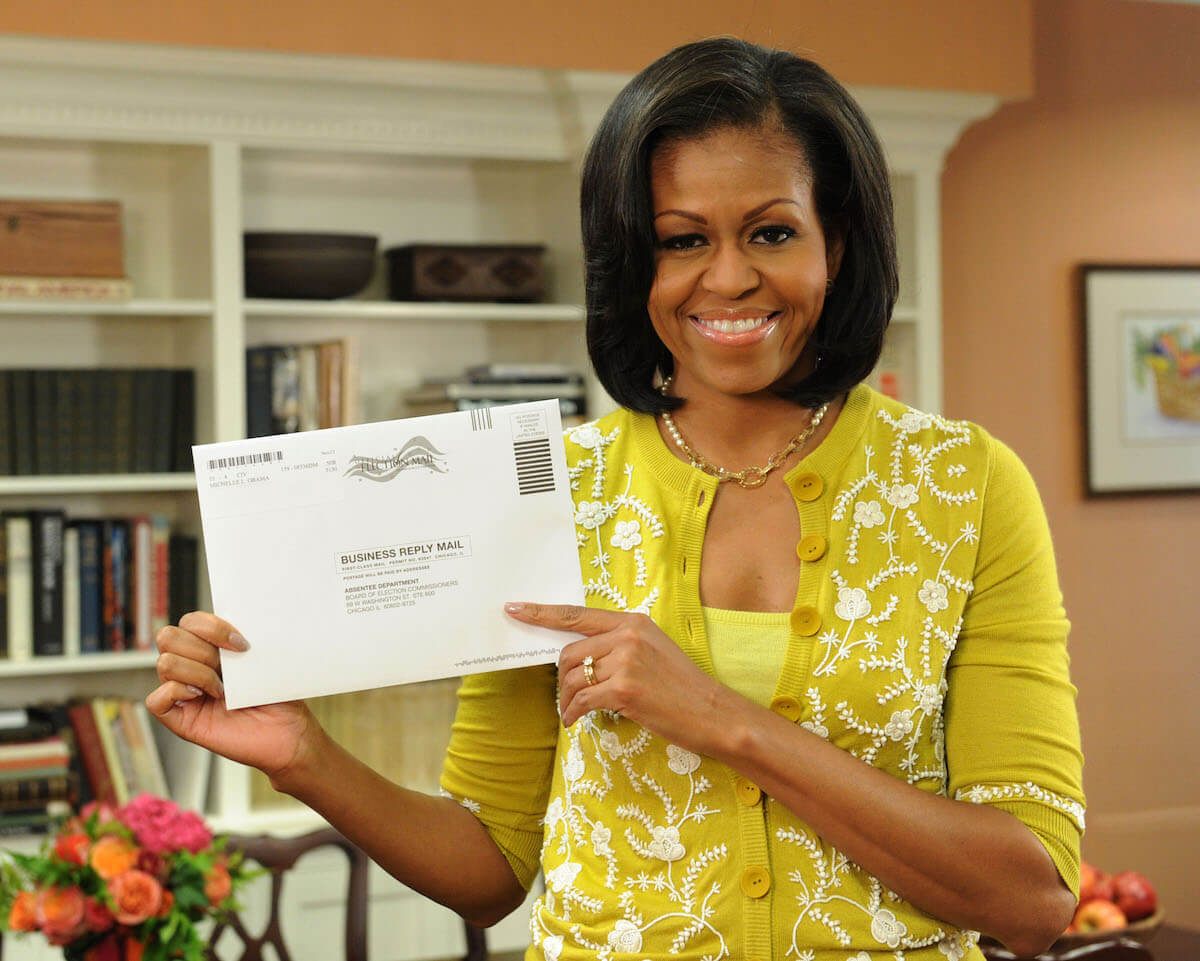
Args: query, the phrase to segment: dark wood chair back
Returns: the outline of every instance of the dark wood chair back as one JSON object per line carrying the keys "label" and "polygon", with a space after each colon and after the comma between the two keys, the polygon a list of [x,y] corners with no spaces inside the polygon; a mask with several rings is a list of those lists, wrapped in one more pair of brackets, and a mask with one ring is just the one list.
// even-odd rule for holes
{"label": "dark wood chair back", "polygon": [[334,846],[346,853],[350,866],[346,903],[345,961],[367,961],[367,888],[369,859],[365,853],[332,828],[323,828],[293,838],[283,838],[266,835],[229,837],[229,851],[240,850],[246,859],[264,867],[271,874],[271,896],[267,925],[259,936],[251,935],[237,914],[233,913],[213,929],[209,942],[209,957],[216,958],[214,947],[225,931],[230,930],[242,941],[242,953],[237,957],[221,957],[219,961],[264,961],[263,947],[271,945],[279,961],[292,961],[281,927],[280,901],[285,873],[293,868],[300,857],[319,847]]}

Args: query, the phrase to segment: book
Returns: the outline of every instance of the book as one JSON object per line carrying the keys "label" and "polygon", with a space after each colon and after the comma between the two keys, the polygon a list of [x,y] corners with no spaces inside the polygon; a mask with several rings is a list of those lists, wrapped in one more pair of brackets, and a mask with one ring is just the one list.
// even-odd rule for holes
{"label": "book", "polygon": [[27,514],[11,513],[3,516],[6,529],[7,567],[7,656],[10,661],[21,661],[30,659],[33,654],[34,595],[32,564],[32,535],[30,518]]}
{"label": "book", "polygon": [[77,520],[70,522],[72,528],[78,531],[79,549],[79,613],[80,653],[92,653],[101,651],[104,620],[104,599],[103,570],[104,556],[102,546],[103,522],[92,520]]}
{"label": "book", "polygon": [[74,777],[69,772],[64,774],[14,779],[0,779],[0,810],[10,814],[15,810],[36,810],[39,806],[44,809],[47,803],[53,801],[65,801],[69,803],[76,799],[78,792]]}
{"label": "book", "polygon": [[482,383],[549,382],[583,384],[583,375],[578,368],[569,365],[550,363],[526,362],[528,363],[488,363],[469,366],[465,371],[467,379],[473,383]]}
{"label": "book", "polygon": [[12,437],[13,429],[11,407],[11,372],[7,369],[0,368],[0,476],[13,475],[15,471],[12,446],[13,442]]}
{"label": "book", "polygon": [[299,351],[296,345],[285,345],[273,349],[271,357],[271,434],[295,433],[298,429],[300,400],[299,393]]}
{"label": "book", "polygon": [[184,614],[195,610],[198,606],[198,539],[190,535],[172,534],[169,539],[168,548],[169,608],[169,623],[177,623]]}
{"label": "book", "polygon": [[153,565],[154,557],[151,520],[149,516],[141,515],[130,519],[131,561],[129,567],[131,592],[130,620],[132,631],[132,648],[147,651],[153,647],[152,618],[154,591]]}
{"label": "book", "polygon": [[117,733],[120,725],[119,716],[119,708],[114,699],[101,697],[91,698],[90,704],[104,758],[112,784],[112,788],[117,804],[125,804],[130,798],[127,771],[131,770],[132,762],[128,754],[127,744],[123,747],[118,744]]}
{"label": "book", "polygon": [[246,349],[246,437],[251,438],[271,435],[271,375],[273,346],[257,346]]}
{"label": "book", "polygon": [[68,705],[67,714],[75,737],[76,749],[83,764],[92,798],[113,805],[117,804],[115,789],[104,751],[91,701],[80,701]]}
{"label": "book", "polygon": [[34,436],[34,461],[38,475],[53,475],[59,473],[57,458],[56,401],[55,371],[46,369],[30,370],[33,398]]}
{"label": "book", "polygon": [[132,458],[130,468],[133,472],[144,473],[152,472],[154,463],[155,419],[156,421],[153,371],[149,369],[136,369],[131,371],[133,400],[131,426],[132,440],[131,444]]}
{"label": "book", "polygon": [[68,524],[63,531],[63,551],[62,582],[63,598],[62,633],[63,653],[70,657],[77,656],[82,652],[81,641],[80,586],[79,529]]}
{"label": "book", "polygon": [[135,394],[135,370],[127,368],[110,371],[111,385],[114,401],[114,412],[110,427],[111,433],[112,462],[111,471],[115,473],[129,473],[135,468],[134,442],[136,401]]}
{"label": "book", "polygon": [[148,470],[159,473],[173,471],[175,456],[174,442],[175,394],[176,370],[160,368],[150,370],[147,375],[150,381],[150,392],[152,413],[150,429],[151,438]]}
{"label": "book", "polygon": [[344,355],[342,341],[332,341],[318,345],[320,361],[320,389],[323,406],[323,415],[320,427],[336,427],[344,425],[343,395],[344,391],[343,377]]}
{"label": "book", "polygon": [[76,391],[76,372],[71,370],[60,370],[53,372],[54,396],[54,455],[57,466],[57,472],[61,474],[79,473],[76,463],[76,448],[77,444],[76,429],[78,418]]}
{"label": "book", "polygon": [[322,345],[314,344],[305,344],[298,347],[299,380],[299,431],[312,430],[331,425],[325,422],[328,418],[328,400],[322,390],[322,378],[319,363]]}
{"label": "book", "polygon": [[127,640],[131,632],[129,622],[129,539],[127,522],[119,519],[107,519],[103,522],[102,537],[103,618],[102,649],[117,651],[126,650],[128,646]]}
{"label": "book", "polygon": [[0,514],[0,658],[8,658],[8,580],[7,571],[8,565],[7,526],[6,519]]}
{"label": "book", "polygon": [[38,656],[58,656],[64,654],[63,633],[63,543],[64,516],[61,511],[40,510],[29,512],[31,524],[31,557],[33,568],[33,655]]}
{"label": "book", "polygon": [[143,704],[123,698],[119,706],[122,729],[129,746],[136,783],[130,787],[131,798],[142,792],[162,797],[170,796],[162,763],[158,753],[157,743],[153,739],[148,712]]}
{"label": "book", "polygon": [[133,293],[132,283],[126,278],[60,277],[49,277],[14,275],[0,276],[0,300],[70,300],[122,301],[131,299]]}
{"label": "book", "polygon": [[169,548],[170,530],[168,520],[164,514],[151,515],[152,575],[151,623],[150,628],[152,641],[159,631],[170,623],[169,590]]}
{"label": "book", "polygon": [[95,407],[94,459],[93,472],[103,474],[114,473],[124,469],[118,462],[119,453],[116,442],[118,395],[116,384],[115,370],[104,369],[94,371],[93,400]]}
{"label": "book", "polygon": [[0,745],[0,765],[15,762],[39,762],[25,766],[44,766],[61,763],[64,767],[70,760],[70,746],[60,735],[52,734],[42,738],[28,741],[4,743]]}
{"label": "book", "polygon": [[34,393],[32,371],[15,369],[9,373],[10,397],[10,409],[12,433],[13,474],[24,476],[38,474],[35,449]]}
{"label": "book", "polygon": [[173,392],[171,441],[172,447],[170,470],[182,472],[192,472],[193,466],[191,449],[195,439],[195,371],[190,368],[183,368],[172,371],[171,378]]}

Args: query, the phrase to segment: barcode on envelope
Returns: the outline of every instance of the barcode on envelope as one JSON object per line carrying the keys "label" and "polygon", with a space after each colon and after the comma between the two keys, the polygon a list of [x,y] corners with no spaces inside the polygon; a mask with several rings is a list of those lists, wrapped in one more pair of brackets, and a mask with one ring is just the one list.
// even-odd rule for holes
{"label": "barcode on envelope", "polygon": [[518,493],[522,495],[546,492],[555,490],[555,483],[549,437],[531,440],[514,442],[513,447],[517,473]]}
{"label": "barcode on envelope", "polygon": [[237,467],[268,463],[283,460],[283,454],[282,450],[277,450],[213,459],[209,459],[206,464],[209,470],[223,469],[233,467]]}
{"label": "barcode on envelope", "polygon": [[473,431],[490,430],[493,428],[492,412],[490,408],[475,408],[470,410],[470,418]]}

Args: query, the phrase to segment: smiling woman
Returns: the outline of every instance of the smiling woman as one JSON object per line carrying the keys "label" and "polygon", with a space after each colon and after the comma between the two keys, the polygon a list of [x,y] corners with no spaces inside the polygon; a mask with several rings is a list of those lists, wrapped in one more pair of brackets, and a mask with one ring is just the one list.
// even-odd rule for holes
{"label": "smiling woman", "polygon": [[898,288],[887,166],[859,106],[823,68],[791,54],[718,38],[673,50],[641,72],[613,101],[588,151],[582,187],[589,349],[600,380],[622,409],[567,434],[566,445],[587,607],[549,607],[516,598],[505,610],[520,622],[567,632],[558,664],[465,677],[438,799],[393,786],[332,742],[301,703],[230,712],[223,702],[217,650],[245,645],[234,627],[208,614],[192,614],[159,636],[161,685],[147,701],[173,731],[269,773],[275,786],[309,803],[399,879],[483,925],[517,906],[540,871],[547,884],[531,915],[529,961],[615,960],[978,961],[981,930],[1025,957],[1050,944],[1072,916],[1084,814],[1079,740],[1054,557],[1036,489],[1016,457],[981,428],[906,407],[861,384],[876,361]]}

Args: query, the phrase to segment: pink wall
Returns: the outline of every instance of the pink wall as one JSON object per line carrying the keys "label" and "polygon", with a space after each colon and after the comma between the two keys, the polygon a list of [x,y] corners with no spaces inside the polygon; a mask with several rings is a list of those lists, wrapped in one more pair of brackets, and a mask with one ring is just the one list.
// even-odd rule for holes
{"label": "pink wall", "polygon": [[1200,265],[1200,8],[1123,0],[1039,0],[1034,9],[1035,96],[1012,104],[968,131],[948,159],[943,180],[945,407],[949,414],[981,421],[1022,455],[1039,483],[1054,531],[1072,633],[1073,673],[1080,692],[1089,809],[1084,855],[1107,870],[1134,868],[1157,880],[1172,919],[1200,929],[1200,606],[1200,494],[1092,500],[1083,497],[1082,331],[1073,270],[1085,261]]}

